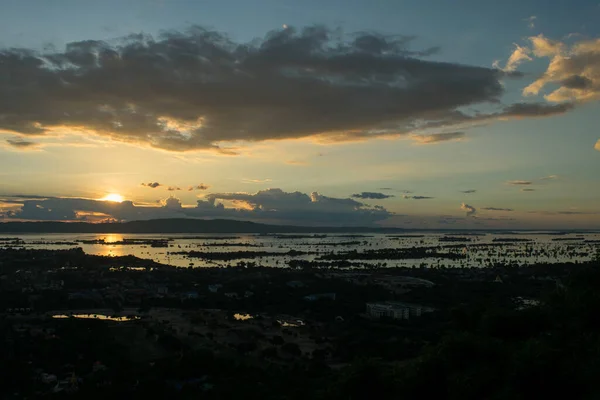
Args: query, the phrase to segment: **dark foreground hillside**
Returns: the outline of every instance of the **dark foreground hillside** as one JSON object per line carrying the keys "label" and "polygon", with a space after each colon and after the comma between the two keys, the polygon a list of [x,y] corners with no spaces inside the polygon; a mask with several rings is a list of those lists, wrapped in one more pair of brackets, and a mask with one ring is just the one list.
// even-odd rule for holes
{"label": "dark foreground hillside", "polygon": [[[383,286],[360,285],[332,277],[328,271],[261,268],[175,268],[128,257],[93,257],[76,250],[51,252],[10,250],[2,252],[0,302],[4,310],[0,317],[0,398],[61,398],[84,399],[129,398],[240,399],[432,399],[481,400],[553,398],[600,399],[600,320],[596,314],[600,306],[600,263],[548,265],[523,269],[510,267],[493,272],[504,276],[504,283],[493,282],[489,277],[460,280],[452,270],[389,269],[385,274],[410,274],[437,281],[437,285],[401,294],[403,300],[433,304],[437,312],[410,321],[373,320],[362,317],[365,302],[395,299]],[[83,309],[106,313],[140,315],[136,321],[122,323],[90,319],[50,318],[57,310],[68,315]],[[151,286],[169,283],[170,293],[141,299],[135,285]],[[301,299],[312,291],[321,292],[328,288],[337,294],[335,301],[308,302]],[[517,308],[511,300],[517,292],[539,298],[540,304]],[[228,290],[247,294],[239,297],[226,293],[197,290],[218,281]],[[301,317],[307,325],[296,328],[282,317],[284,313]],[[239,321],[234,312],[252,312],[254,323]]]}

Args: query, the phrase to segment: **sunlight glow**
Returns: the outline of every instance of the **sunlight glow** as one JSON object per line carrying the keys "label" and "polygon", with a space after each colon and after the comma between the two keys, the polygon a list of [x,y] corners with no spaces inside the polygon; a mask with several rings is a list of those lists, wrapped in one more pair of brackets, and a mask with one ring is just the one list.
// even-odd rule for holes
{"label": "sunlight glow", "polygon": [[100,199],[100,200],[105,201],[109,201],[121,203],[124,199],[123,196],[120,195],[115,193],[111,193]]}

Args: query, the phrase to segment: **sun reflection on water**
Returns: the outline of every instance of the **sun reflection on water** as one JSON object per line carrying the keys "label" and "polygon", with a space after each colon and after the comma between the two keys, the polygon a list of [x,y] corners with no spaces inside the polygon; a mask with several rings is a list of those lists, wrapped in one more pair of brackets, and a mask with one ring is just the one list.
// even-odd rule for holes
{"label": "sun reflection on water", "polygon": [[102,238],[106,244],[107,243],[119,242],[123,241],[123,236],[120,234],[107,234],[102,237]]}
{"label": "sun reflection on water", "polygon": [[98,238],[103,240],[105,244],[95,246],[99,249],[96,254],[103,256],[117,257],[123,255],[123,247],[120,245],[112,245],[109,243],[122,242],[124,237],[120,234],[107,234]]}
{"label": "sun reflection on water", "polygon": [[107,320],[120,322],[129,321],[133,320],[140,319],[140,317],[134,316],[130,317],[126,316],[114,317],[101,314],[76,314],[70,315],[62,314],[58,314],[51,317],[57,319],[73,318],[84,319],[88,319]]}
{"label": "sun reflection on water", "polygon": [[252,315],[248,314],[242,314],[237,313],[233,315],[236,320],[242,321],[247,320],[254,318]]}

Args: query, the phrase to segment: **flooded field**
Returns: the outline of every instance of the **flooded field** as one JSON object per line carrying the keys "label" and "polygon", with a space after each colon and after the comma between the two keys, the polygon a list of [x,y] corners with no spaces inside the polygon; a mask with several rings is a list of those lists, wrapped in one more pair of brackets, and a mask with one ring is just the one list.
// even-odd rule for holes
{"label": "flooded field", "polygon": [[120,322],[132,321],[140,318],[136,316],[112,316],[101,314],[74,314],[70,315],[64,314],[56,314],[51,317],[57,319],[65,319],[69,318],[84,319],[105,320],[109,321]]}
{"label": "flooded field", "polygon": [[86,234],[30,234],[8,235],[0,238],[0,248],[61,249],[81,247],[87,254],[107,256],[119,256],[130,255],[180,267],[219,267],[231,265],[248,264],[275,267],[315,266],[324,267],[356,267],[377,265],[385,267],[404,266],[439,267],[444,266],[483,267],[499,264],[526,265],[536,263],[564,261],[581,262],[593,259],[600,250],[600,233],[513,232],[509,233],[463,233],[457,234],[437,233],[401,234],[387,235],[383,234],[275,235],[192,235]]}

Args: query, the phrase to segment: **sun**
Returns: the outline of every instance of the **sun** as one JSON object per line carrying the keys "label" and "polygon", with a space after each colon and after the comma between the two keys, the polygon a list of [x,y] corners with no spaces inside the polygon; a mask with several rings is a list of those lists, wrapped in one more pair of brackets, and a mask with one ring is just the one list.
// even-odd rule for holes
{"label": "sun", "polygon": [[111,193],[109,194],[99,200],[106,201],[116,202],[120,203],[124,200],[123,196],[120,195],[115,193]]}

